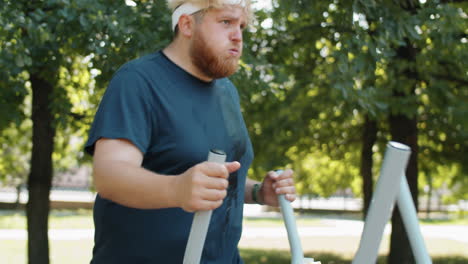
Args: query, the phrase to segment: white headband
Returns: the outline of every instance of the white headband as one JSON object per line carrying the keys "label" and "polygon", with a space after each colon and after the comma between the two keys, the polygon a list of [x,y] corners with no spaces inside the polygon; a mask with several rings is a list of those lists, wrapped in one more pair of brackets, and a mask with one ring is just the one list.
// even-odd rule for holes
{"label": "white headband", "polygon": [[183,14],[187,14],[190,15],[200,10],[204,9],[204,7],[190,3],[184,3],[175,9],[172,15],[172,30],[175,31],[175,29],[178,23],[179,19]]}
{"label": "white headband", "polygon": [[[203,6],[190,3],[184,3],[176,8],[173,13],[172,16],[172,30],[175,31],[175,29],[178,23],[180,17],[184,14],[192,15],[193,14],[207,7]],[[224,4],[229,5],[240,5],[244,7],[245,7],[245,0],[223,0]]]}

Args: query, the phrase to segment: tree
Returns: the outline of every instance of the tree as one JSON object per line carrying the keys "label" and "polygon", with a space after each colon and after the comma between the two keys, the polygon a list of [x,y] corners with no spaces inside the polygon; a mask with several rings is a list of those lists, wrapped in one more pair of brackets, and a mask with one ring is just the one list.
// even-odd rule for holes
{"label": "tree", "polygon": [[15,186],[17,191],[16,208],[19,208],[20,198],[20,193],[22,188],[25,184],[27,178],[27,174],[29,170],[29,162],[27,153],[29,153],[31,149],[31,144],[30,140],[31,132],[31,124],[30,120],[26,120],[19,124],[13,123],[2,131],[0,137],[0,182],[7,186]]}
{"label": "tree", "polygon": [[[116,68],[124,62],[141,54],[161,47],[170,40],[169,13],[163,4],[158,4],[154,1],[124,1],[56,0],[38,1],[6,1],[0,8],[0,69],[1,75],[0,88],[2,92],[0,96],[2,120],[0,122],[0,130],[10,126],[12,122],[20,123],[27,117],[23,110],[25,96],[32,93],[32,144],[30,173],[28,179],[29,200],[27,207],[28,231],[28,255],[29,263],[49,263],[47,232],[49,205],[49,195],[53,172],[52,158],[56,136],[61,131],[89,125],[93,107],[77,108],[76,96],[100,93],[93,88],[102,88]],[[83,58],[87,59],[86,69],[96,79],[96,87],[87,82],[75,81],[77,60],[83,62]],[[25,88],[30,85],[30,90]]]}
{"label": "tree", "polygon": [[[303,153],[319,151],[334,158],[343,158],[347,152],[353,152],[357,149],[363,149],[363,164],[361,169],[369,175],[373,151],[369,151],[376,135],[377,150],[383,151],[385,142],[393,140],[408,144],[413,150],[406,174],[416,206],[418,199],[418,166],[419,148],[423,146],[432,161],[439,157],[440,164],[466,164],[466,133],[461,129],[467,123],[466,70],[466,22],[465,3],[454,5],[447,1],[433,1],[425,3],[417,1],[329,1],[273,1],[273,10],[267,15],[260,13],[258,22],[264,26],[256,29],[251,53],[266,60],[260,66],[248,65],[261,71],[260,76],[269,83],[249,98],[255,105],[245,104],[246,113],[256,112],[246,118],[255,118],[252,130],[256,149],[266,150],[267,156],[256,155],[255,167],[266,168],[276,165],[266,160],[276,160],[289,149],[293,149],[295,154],[293,158],[304,157]],[[409,245],[397,210],[394,216],[390,258],[390,263],[411,263],[412,259]],[[360,146],[358,139],[364,125],[373,133],[365,133],[363,139],[367,144]],[[463,186],[466,181],[466,173],[459,173],[456,181]],[[258,109],[264,110],[266,114],[257,114]],[[273,137],[271,130],[277,132]],[[374,127],[380,131],[376,134]]]}

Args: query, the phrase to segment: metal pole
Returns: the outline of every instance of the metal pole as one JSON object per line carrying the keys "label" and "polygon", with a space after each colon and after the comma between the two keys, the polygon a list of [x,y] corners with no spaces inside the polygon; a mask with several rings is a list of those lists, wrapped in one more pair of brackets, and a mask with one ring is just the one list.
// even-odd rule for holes
{"label": "metal pole", "polygon": [[[278,195],[278,200],[285,225],[287,231],[288,239],[290,245],[291,255],[291,264],[318,264],[321,262],[315,262],[313,258],[304,258],[303,250],[298,232],[293,209],[290,202],[285,198],[285,195],[281,194],[283,195]],[[276,172],[280,175],[283,171],[278,169]]]}
{"label": "metal pole", "polygon": [[[213,211],[200,211],[195,213],[194,216],[189,236],[184,256],[183,264],[199,264],[200,262],[211,217]],[[217,150],[211,150],[208,155],[208,159],[207,160],[211,162],[224,163],[226,159],[226,155],[224,152]]]}
{"label": "metal pole", "polygon": [[388,142],[385,157],[381,169],[381,173],[376,186],[375,192],[368,211],[358,251],[352,263],[355,264],[364,264],[375,263],[378,255],[378,250],[380,245],[383,232],[386,224],[389,220],[396,200],[399,192],[401,179],[406,167],[411,151],[409,147],[400,143],[394,142]]}
{"label": "metal pole", "polygon": [[304,257],[302,248],[298,233],[293,210],[290,201],[286,200],[285,195],[279,195],[278,200],[281,208],[281,212],[283,216],[284,222],[287,230],[288,238],[291,250],[292,264],[302,264]]}
{"label": "metal pole", "polygon": [[418,218],[416,210],[407,181],[405,176],[403,175],[400,186],[400,191],[397,200],[398,207],[406,230],[415,259],[418,264],[431,264],[432,262],[424,242],[419,226]]}

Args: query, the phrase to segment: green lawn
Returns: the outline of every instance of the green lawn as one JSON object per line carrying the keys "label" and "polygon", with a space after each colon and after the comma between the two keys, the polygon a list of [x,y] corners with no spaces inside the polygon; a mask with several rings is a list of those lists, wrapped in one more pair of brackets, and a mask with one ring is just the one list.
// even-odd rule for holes
{"label": "green lawn", "polygon": [[[92,244],[92,240],[79,240],[77,241],[51,241],[50,246],[50,252],[51,264],[60,264],[64,263],[71,264],[80,264],[89,263],[91,256]],[[290,264],[290,254],[288,251],[241,248],[241,255],[246,264]],[[0,263],[17,264],[26,264],[26,241],[11,240],[5,241],[0,241]],[[351,262],[350,258],[343,257],[338,254],[322,252],[306,252],[305,256],[313,257],[317,260],[319,260],[324,264],[347,264]],[[464,257],[450,256],[445,257],[437,257],[433,258],[433,264],[464,264],[468,263],[468,258]],[[378,263],[385,264],[385,257],[380,257]]]}
{"label": "green lawn", "polygon": [[[93,241],[91,240],[63,241],[64,240],[56,241],[51,240],[49,245],[50,247],[50,264],[80,264],[89,263],[92,252]],[[17,264],[26,264],[26,240],[0,240],[0,263]]]}
{"label": "green lawn", "polygon": [[[49,221],[49,227],[52,229],[92,229],[93,227],[92,210],[51,210]],[[26,229],[26,219],[24,211],[8,210],[0,210],[0,229]],[[281,218],[268,218],[246,217],[244,220],[244,225],[254,227],[268,227],[281,226],[284,224]],[[321,215],[313,217],[305,216],[297,216],[297,226],[321,226],[321,218],[329,217],[339,219],[359,219],[354,216],[351,217],[334,215]],[[420,219],[420,224],[442,225],[446,224],[455,225],[468,225],[468,217],[462,218],[453,217],[449,219],[436,219],[434,220]]]}
{"label": "green lawn", "polygon": [[[257,250],[259,249],[241,249],[241,254],[245,263],[250,264],[291,264],[290,256],[289,252],[285,251]],[[309,257],[313,256],[316,261],[321,261],[322,264],[347,264],[351,263],[351,259],[343,257],[339,255],[331,253],[311,252],[306,252],[304,256]],[[468,263],[468,258],[460,257],[437,257],[433,258],[433,264],[464,264]],[[380,264],[384,264],[386,260],[385,256],[380,256],[378,262]]]}
{"label": "green lawn", "polygon": [[[93,224],[92,211],[90,210],[54,210],[50,213],[49,222],[49,229],[90,229],[94,228]],[[0,229],[26,229],[26,217],[24,211],[0,210]]]}
{"label": "green lawn", "polygon": [[[241,244],[241,254],[247,264],[259,264],[266,263],[271,264],[290,263],[290,254],[287,250],[288,246],[287,239],[271,241],[271,239],[257,239],[244,240]],[[303,238],[304,245],[319,245],[323,247],[314,247],[309,250],[327,250],[335,248],[338,240],[340,244],[340,252],[307,252],[306,256],[312,257],[325,263],[331,264],[350,263],[353,253],[358,242],[358,238],[310,238]],[[58,264],[65,263],[69,264],[88,263],[91,257],[93,242],[91,238],[80,240],[50,240],[50,252],[51,264]],[[49,225],[51,229],[93,229],[92,210],[53,210],[50,215]],[[467,245],[452,241],[438,240],[434,241],[428,240],[428,246],[433,248],[442,249],[450,248],[453,255],[460,256],[447,256],[438,254],[448,254],[445,250],[434,251],[433,264],[455,264],[468,263],[468,253],[464,255],[465,250],[459,248]],[[26,240],[0,240],[0,263],[17,264],[26,264]],[[0,210],[0,229],[26,229],[26,218],[23,211]],[[276,218],[245,218],[244,226],[257,227],[266,227],[283,226],[283,220]],[[297,217],[298,225],[303,226],[322,226],[321,218],[325,216],[316,216],[312,217]],[[421,224],[435,224],[468,225],[468,219],[458,219],[454,220],[436,220],[429,221],[423,220]],[[385,263],[384,257],[380,257],[379,263]],[[337,219],[346,219],[346,217],[332,216]],[[384,238],[384,245],[388,244],[388,238]],[[328,244],[334,246],[324,247]]]}

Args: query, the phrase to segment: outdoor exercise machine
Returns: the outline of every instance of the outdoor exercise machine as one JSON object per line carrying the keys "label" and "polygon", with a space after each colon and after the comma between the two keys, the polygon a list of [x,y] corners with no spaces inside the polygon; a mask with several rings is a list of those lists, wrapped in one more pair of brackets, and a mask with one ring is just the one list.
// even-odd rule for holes
{"label": "outdoor exercise machine", "polygon": [[[199,264],[200,262],[203,249],[212,213],[212,211],[199,211],[194,214],[194,216],[184,256],[183,264]],[[301,244],[297,230],[293,209],[289,201],[287,201],[284,195],[279,195],[278,199],[287,231],[292,255],[292,264],[320,264],[320,262],[316,262],[311,258],[304,258]],[[207,160],[211,162],[224,163],[226,159],[226,155],[223,151],[217,150],[210,150]],[[281,170],[276,172],[281,173]]]}
{"label": "outdoor exercise machine", "polygon": [[398,142],[390,141],[387,146],[379,177],[366,218],[358,250],[353,260],[352,264],[373,264],[377,262],[378,252],[385,226],[390,219],[395,203],[397,204],[407,233],[416,263],[421,264],[431,264],[432,262],[424,242],[420,229],[416,210],[406,178],[405,172],[409,158],[412,150],[407,146]]}
{"label": "outdoor exercise machine", "polygon": [[397,203],[415,259],[418,264],[432,264],[431,258],[430,258],[421,233],[418,220],[417,213],[405,175],[405,170],[412,150],[406,145],[396,142],[390,141],[387,145],[385,156],[382,164],[380,176],[365,220],[364,229],[361,238],[360,245],[352,263],[355,264],[370,264],[375,263],[378,255],[378,251],[385,226],[390,219],[395,203]]}
{"label": "outdoor exercise machine", "polygon": [[[376,262],[378,252],[385,226],[390,219],[395,203],[397,203],[410,243],[417,264],[432,264],[420,230],[416,211],[405,175],[405,171],[411,152],[409,147],[401,143],[390,141],[387,146],[379,177],[366,219],[358,250],[352,264],[372,264]],[[199,264],[212,211],[195,213],[184,257],[184,264]],[[312,258],[304,258],[303,253],[292,206],[282,194],[278,196],[282,215],[287,231],[290,247],[292,264],[319,264]],[[224,163],[226,157],[224,153],[211,151],[208,157],[209,161]]]}

